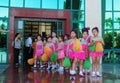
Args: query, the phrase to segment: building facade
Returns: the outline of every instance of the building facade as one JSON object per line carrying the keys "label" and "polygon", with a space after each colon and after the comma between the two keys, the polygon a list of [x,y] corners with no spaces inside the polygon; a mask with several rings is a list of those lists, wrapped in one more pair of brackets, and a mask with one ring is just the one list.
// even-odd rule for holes
{"label": "building facade", "polygon": [[[105,62],[110,62],[106,60],[111,60],[107,54],[111,53],[111,58],[113,53],[114,57],[112,58],[117,60],[117,58],[115,58],[120,47],[119,43],[118,45],[119,39],[119,35],[120,31],[119,24],[120,10],[119,6],[120,0],[117,4],[116,0],[67,0],[0,0],[0,29],[9,30],[9,33],[0,33],[0,64],[13,64],[13,59],[14,57],[13,52],[12,41],[14,40],[14,36],[17,32],[21,33],[22,37],[22,47],[23,47],[20,54],[20,57],[23,57],[24,41],[30,32],[32,35],[34,39],[36,37],[38,33],[43,35],[41,36],[44,36],[49,34],[53,31],[54,31],[59,35],[67,33],[69,33],[71,29],[73,29],[77,30],[78,36],[79,38],[81,35],[81,29],[86,26],[88,26],[92,28],[96,26],[98,26],[100,31],[100,35],[104,37],[109,39],[109,41],[105,40],[106,45],[105,46],[106,52],[105,50],[105,54],[106,56],[102,59],[104,60],[105,58]],[[110,63],[113,63],[113,59],[112,62]],[[91,30],[90,33],[91,35]]]}

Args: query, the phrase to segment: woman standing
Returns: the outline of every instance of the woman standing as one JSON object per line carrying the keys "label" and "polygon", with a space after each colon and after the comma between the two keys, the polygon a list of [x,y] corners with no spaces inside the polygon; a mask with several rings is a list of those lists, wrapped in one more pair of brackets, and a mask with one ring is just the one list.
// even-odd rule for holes
{"label": "woman standing", "polygon": [[13,47],[14,45],[14,63],[17,67],[18,65],[18,59],[21,47],[21,37],[20,33],[18,33],[15,35],[15,39],[13,45],[14,43]]}

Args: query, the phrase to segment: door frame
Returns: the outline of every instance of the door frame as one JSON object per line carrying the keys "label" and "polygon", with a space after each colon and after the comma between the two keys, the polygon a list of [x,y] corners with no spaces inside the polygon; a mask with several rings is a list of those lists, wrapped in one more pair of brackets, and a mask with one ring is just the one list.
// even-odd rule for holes
{"label": "door frame", "polygon": [[[24,38],[24,25],[25,21],[28,21],[37,22],[35,21],[40,22],[53,22],[57,23],[57,25],[56,29],[57,27],[56,31],[57,37],[58,35],[58,34],[60,31],[63,32],[62,34],[64,34],[64,24],[64,20],[57,20],[51,19],[53,20],[49,19],[29,19],[25,18],[27,19],[23,18],[17,19],[19,18],[15,19],[15,33],[17,33],[19,29],[20,31],[21,30],[22,44],[22,48],[20,52],[20,55],[18,56],[21,56],[21,60],[22,62],[18,63],[22,65],[23,65],[23,57],[24,55],[23,56],[24,52],[24,44],[25,46],[24,41],[25,41]],[[58,23],[62,23],[62,30],[58,30]],[[19,23],[19,22],[23,22],[20,24]],[[20,25],[20,29],[19,28]],[[19,60],[19,59],[18,58],[18,60]]]}

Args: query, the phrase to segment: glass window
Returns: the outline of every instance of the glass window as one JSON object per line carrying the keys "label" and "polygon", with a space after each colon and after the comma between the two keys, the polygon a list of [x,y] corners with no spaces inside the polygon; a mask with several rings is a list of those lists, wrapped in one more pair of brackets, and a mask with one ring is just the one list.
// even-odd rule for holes
{"label": "glass window", "polygon": [[59,9],[70,9],[71,8],[70,5],[70,1],[72,0],[59,0]]}
{"label": "glass window", "polygon": [[6,51],[2,50],[4,51],[0,50],[0,63],[7,63],[7,55]]}
{"label": "glass window", "polygon": [[0,17],[8,17],[8,8],[6,8],[0,7]]}
{"label": "glass window", "polygon": [[84,27],[84,23],[73,23],[73,29],[78,30],[82,29]]}
{"label": "glass window", "polygon": [[84,21],[84,12],[80,11],[73,11],[72,14],[72,20],[75,21]]}
{"label": "glass window", "polygon": [[120,23],[120,12],[114,12],[114,21],[119,21]]}
{"label": "glass window", "polygon": [[106,0],[106,10],[112,10],[112,0]]}
{"label": "glass window", "polygon": [[8,6],[9,2],[9,0],[0,0],[0,6]]}
{"label": "glass window", "polygon": [[25,7],[34,8],[40,8],[41,3],[40,2],[42,1],[38,0],[25,0]]}
{"label": "glass window", "polygon": [[23,7],[23,0],[9,0],[11,1],[10,6],[15,7]]}
{"label": "glass window", "polygon": [[120,29],[120,23],[114,23],[114,29]]}
{"label": "glass window", "polygon": [[82,3],[83,0],[82,1],[80,0],[72,0],[72,9],[81,9],[83,4]]}
{"label": "glass window", "polygon": [[42,8],[51,9],[57,9],[57,0],[42,0]]}
{"label": "glass window", "polygon": [[114,10],[119,10],[120,12],[120,0],[113,0],[114,2]]}
{"label": "glass window", "polygon": [[106,12],[105,15],[105,19],[107,19],[111,18],[112,20],[112,12]]}
{"label": "glass window", "polygon": [[81,0],[80,2],[81,4],[80,5],[80,9],[83,10],[84,10],[84,5],[85,7],[84,3],[85,5],[85,0]]}

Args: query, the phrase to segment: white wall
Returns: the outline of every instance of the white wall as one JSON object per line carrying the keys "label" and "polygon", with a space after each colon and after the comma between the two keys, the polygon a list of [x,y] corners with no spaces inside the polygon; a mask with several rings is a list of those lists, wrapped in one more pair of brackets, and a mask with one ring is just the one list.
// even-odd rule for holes
{"label": "white wall", "polygon": [[[86,7],[85,12],[86,17],[85,22],[86,26],[89,26],[91,29],[96,26],[99,27],[100,35],[101,37],[102,31],[101,33],[102,29],[102,26],[101,19],[102,21],[101,17],[102,19],[101,10],[101,0],[86,0],[86,5],[85,3]],[[90,29],[90,33],[91,35],[91,31]]]}

